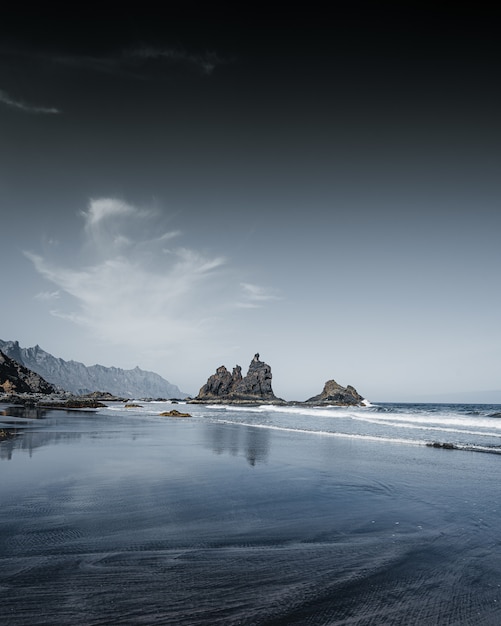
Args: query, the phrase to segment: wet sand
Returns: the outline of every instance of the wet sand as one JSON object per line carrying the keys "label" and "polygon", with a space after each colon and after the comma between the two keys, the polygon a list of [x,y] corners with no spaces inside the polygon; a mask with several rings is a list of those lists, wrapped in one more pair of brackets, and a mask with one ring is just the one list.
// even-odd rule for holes
{"label": "wet sand", "polygon": [[501,570],[499,516],[499,456],[356,441],[266,430],[247,426],[208,423],[196,414],[189,420],[135,418],[129,413],[76,415],[49,411],[17,437],[0,443],[0,623],[7,624],[388,624],[497,624],[501,622]]}

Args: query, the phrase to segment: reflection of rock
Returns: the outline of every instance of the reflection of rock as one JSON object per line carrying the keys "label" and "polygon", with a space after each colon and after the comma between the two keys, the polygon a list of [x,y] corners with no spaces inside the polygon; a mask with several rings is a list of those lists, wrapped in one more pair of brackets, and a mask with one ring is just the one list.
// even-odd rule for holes
{"label": "reflection of rock", "polygon": [[15,436],[14,432],[8,430],[2,429],[0,429],[0,441],[4,441],[11,438]]}
{"label": "reflection of rock", "polygon": [[334,380],[330,380],[325,383],[323,391],[318,395],[313,397],[305,402],[309,404],[325,404],[348,405],[359,405],[363,403],[364,398],[357,392],[355,388],[350,385],[343,387]]}
{"label": "reflection of rock", "polygon": [[234,427],[229,427],[225,424],[210,424],[206,430],[207,439],[214,453],[220,455],[226,452],[233,456],[237,456],[241,453],[244,455],[250,465],[254,467],[257,463],[266,462],[269,452],[269,432],[265,429],[250,427],[242,428],[238,426]]}
{"label": "reflection of rock", "polygon": [[269,451],[269,433],[266,429],[247,427],[246,436],[246,441],[245,445],[246,449],[246,458],[250,465],[253,466],[258,462],[266,462]]}
{"label": "reflection of rock", "polygon": [[34,455],[37,449],[45,446],[52,445],[63,442],[65,443],[83,439],[85,435],[80,432],[59,432],[51,431],[31,430],[23,427],[10,429],[14,435],[19,435],[2,442],[0,446],[0,460],[12,460],[14,453],[27,453],[30,457]]}
{"label": "reflection of rock", "polygon": [[241,367],[237,365],[230,374],[225,366],[220,366],[201,389],[198,395],[192,402],[230,403],[283,402],[274,395],[271,384],[272,378],[270,366],[259,360],[259,354],[256,354],[251,362],[246,376],[242,378]]}

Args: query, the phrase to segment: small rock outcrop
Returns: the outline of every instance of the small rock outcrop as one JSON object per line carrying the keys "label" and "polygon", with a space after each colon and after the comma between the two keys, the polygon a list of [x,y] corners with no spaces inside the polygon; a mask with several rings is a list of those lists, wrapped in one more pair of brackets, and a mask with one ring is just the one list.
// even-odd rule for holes
{"label": "small rock outcrop", "polygon": [[346,387],[341,386],[334,380],[330,380],[325,383],[322,393],[307,400],[305,403],[319,405],[329,404],[340,405],[359,405],[363,403],[364,398],[357,392],[355,388],[350,385]]}
{"label": "small rock outcrop", "polygon": [[23,366],[16,361],[0,351],[0,390],[7,394],[26,393],[49,394],[56,393],[56,388],[35,372]]}
{"label": "small rock outcrop", "polygon": [[191,414],[183,412],[180,412],[176,410],[172,410],[170,411],[166,411],[159,414],[161,416],[174,417],[178,418],[185,417],[191,417]]}
{"label": "small rock outcrop", "polygon": [[224,365],[217,368],[216,373],[209,377],[206,384],[201,388],[198,395],[190,402],[199,403],[240,403],[283,402],[273,394],[271,367],[259,359],[259,354],[256,354],[251,362],[246,376],[242,378],[241,367],[237,365],[231,374]]}

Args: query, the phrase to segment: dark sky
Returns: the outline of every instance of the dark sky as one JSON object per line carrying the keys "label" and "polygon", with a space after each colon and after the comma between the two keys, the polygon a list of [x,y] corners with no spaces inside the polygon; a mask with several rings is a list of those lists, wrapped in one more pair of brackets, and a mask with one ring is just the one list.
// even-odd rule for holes
{"label": "dark sky", "polygon": [[[193,393],[219,364],[245,366],[257,349],[273,367],[276,392],[287,397],[314,395],[328,378],[355,385],[372,398],[391,399],[430,393],[499,389],[499,311],[500,141],[499,21],[481,6],[363,3],[338,3],[332,16],[312,9],[282,12],[239,7],[223,16],[211,11],[181,15],[132,10],[101,14],[84,9],[4,12],[0,25],[0,199],[2,210],[2,253],[22,314],[5,312],[3,339],[19,339],[22,345],[38,344],[60,357],[112,365],[151,368]],[[298,373],[293,364],[298,352],[309,373]]]}

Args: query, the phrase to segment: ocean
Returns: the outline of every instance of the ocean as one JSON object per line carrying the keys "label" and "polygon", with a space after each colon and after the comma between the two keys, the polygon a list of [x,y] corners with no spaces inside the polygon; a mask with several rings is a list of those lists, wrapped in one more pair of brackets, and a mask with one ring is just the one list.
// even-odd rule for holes
{"label": "ocean", "polygon": [[[286,406],[240,407],[139,402],[139,407],[127,409],[118,402],[98,411],[33,410],[0,406],[0,429],[8,429],[14,436],[0,444],[0,624],[101,625],[108,624],[237,625],[401,625],[501,624],[501,405],[378,404],[358,408]],[[160,412],[174,408],[192,413],[190,418],[161,417]]]}

